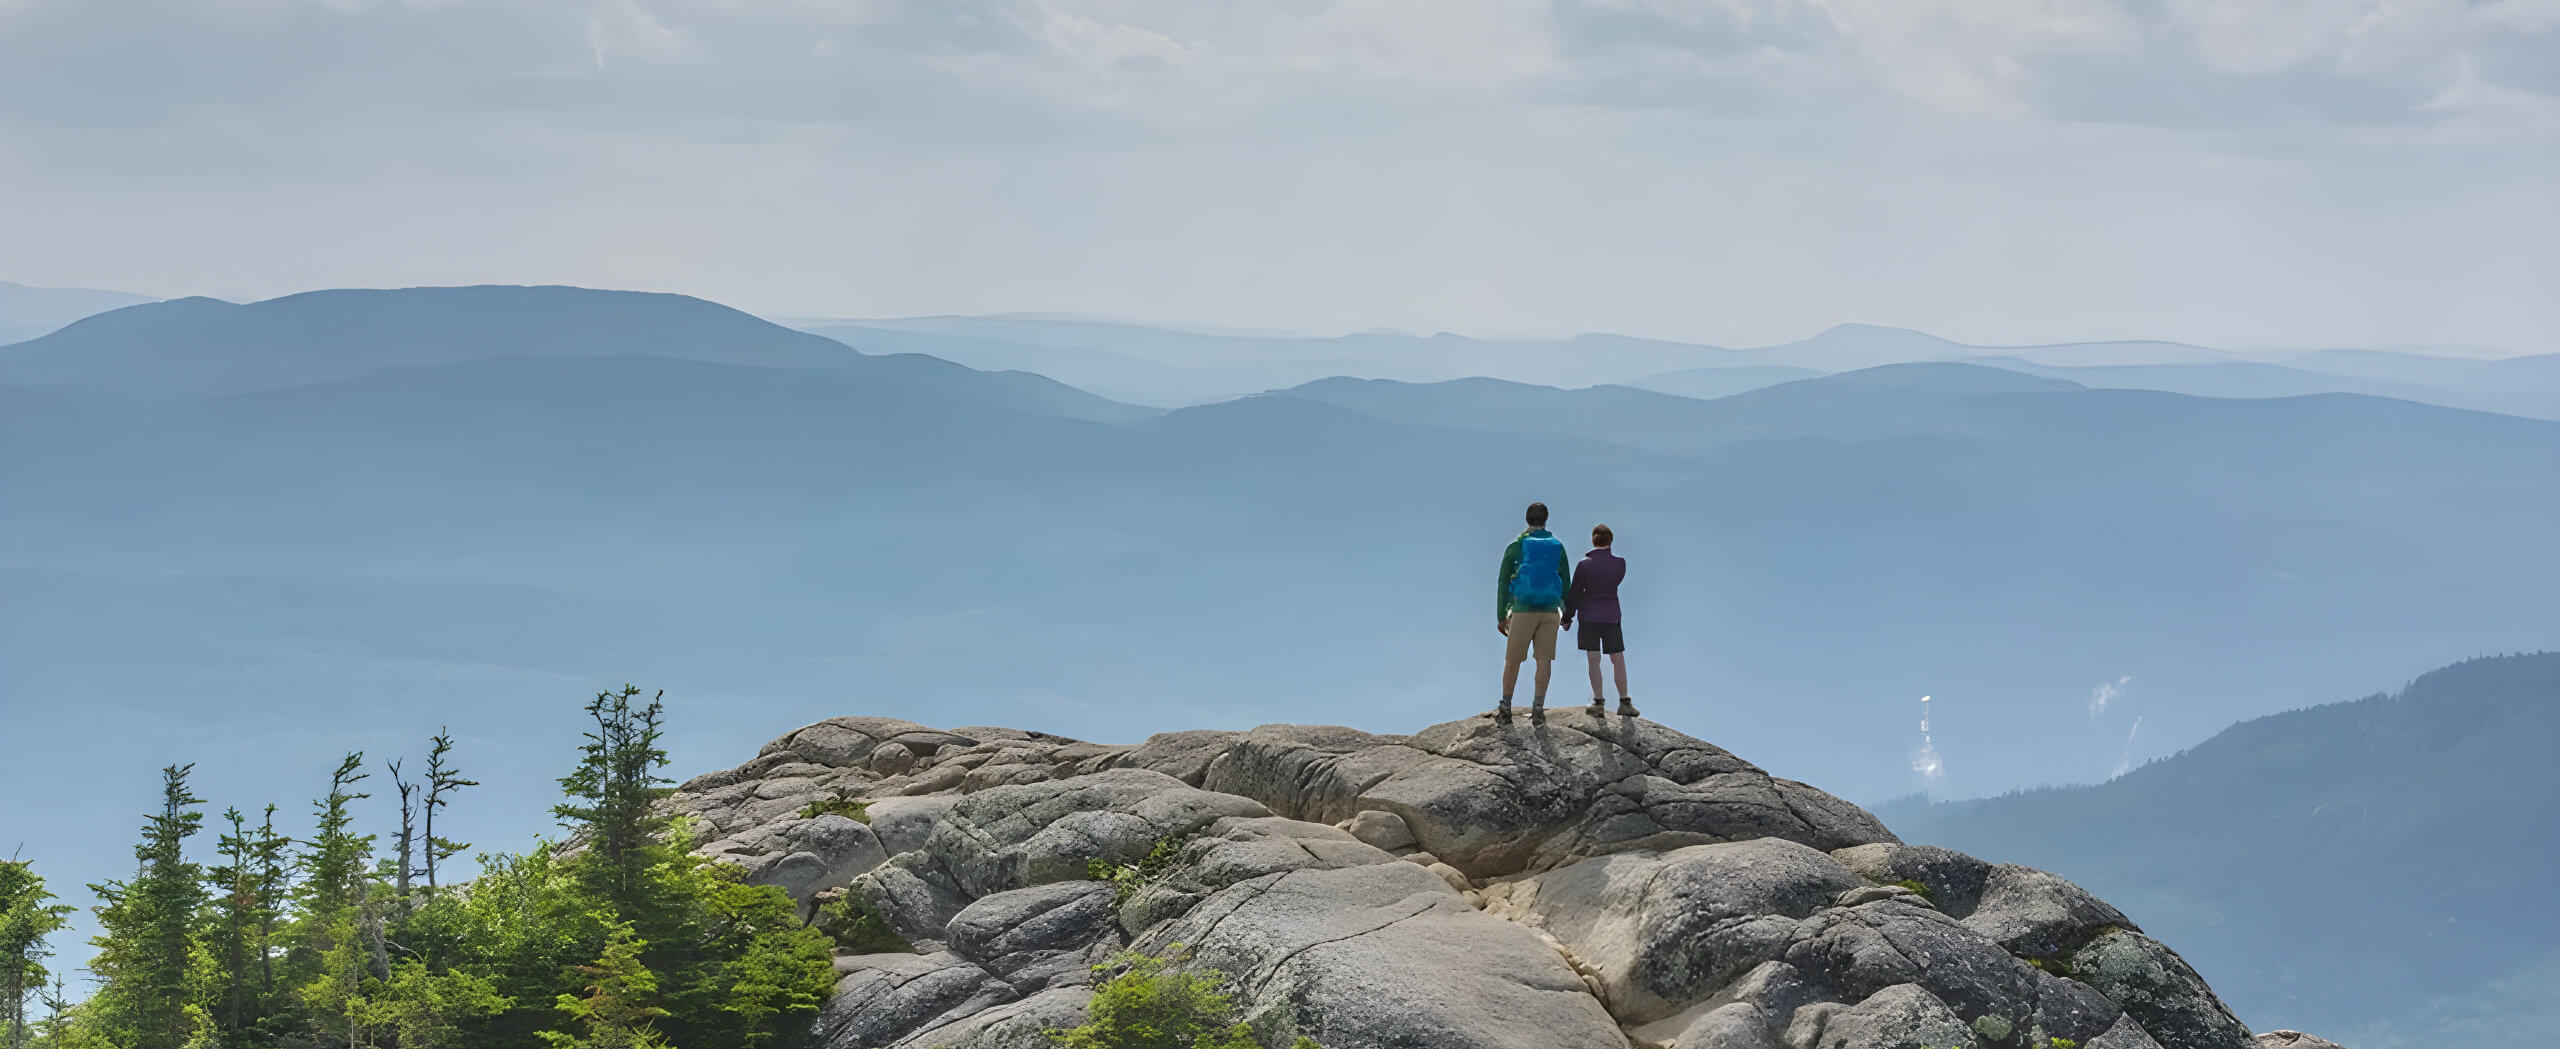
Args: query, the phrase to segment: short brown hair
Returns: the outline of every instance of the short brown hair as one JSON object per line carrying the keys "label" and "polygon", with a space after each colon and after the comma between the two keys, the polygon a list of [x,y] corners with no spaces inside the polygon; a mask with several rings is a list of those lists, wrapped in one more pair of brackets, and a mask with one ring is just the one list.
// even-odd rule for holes
{"label": "short brown hair", "polygon": [[1526,509],[1526,523],[1533,528],[1544,528],[1548,518],[1548,509],[1543,502],[1532,502]]}
{"label": "short brown hair", "polygon": [[1592,542],[1594,546],[1605,547],[1610,546],[1613,540],[1613,532],[1606,524],[1594,525],[1592,532]]}

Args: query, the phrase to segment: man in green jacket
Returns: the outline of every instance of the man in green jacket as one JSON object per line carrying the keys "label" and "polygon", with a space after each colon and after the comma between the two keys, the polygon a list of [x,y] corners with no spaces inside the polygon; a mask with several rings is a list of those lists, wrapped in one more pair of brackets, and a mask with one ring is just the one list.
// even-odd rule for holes
{"label": "man in green jacket", "polygon": [[1494,715],[1498,721],[1510,722],[1512,702],[1521,663],[1533,650],[1537,660],[1531,720],[1542,721],[1565,595],[1570,585],[1570,562],[1562,542],[1545,529],[1548,511],[1543,503],[1532,502],[1526,510],[1527,529],[1506,546],[1498,579],[1497,630],[1507,639],[1501,701]]}

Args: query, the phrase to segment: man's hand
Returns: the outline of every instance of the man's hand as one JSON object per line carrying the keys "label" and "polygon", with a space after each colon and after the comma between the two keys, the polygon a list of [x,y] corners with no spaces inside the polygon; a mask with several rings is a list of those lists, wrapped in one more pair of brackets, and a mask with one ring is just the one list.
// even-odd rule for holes
{"label": "man's hand", "polygon": [[1497,633],[1507,638],[1508,632],[1507,625],[1507,618],[1497,620]]}

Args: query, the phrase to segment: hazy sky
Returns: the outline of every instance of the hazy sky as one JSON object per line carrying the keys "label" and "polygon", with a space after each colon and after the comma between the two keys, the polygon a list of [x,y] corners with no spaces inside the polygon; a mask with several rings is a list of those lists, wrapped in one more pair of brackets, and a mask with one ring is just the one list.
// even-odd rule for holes
{"label": "hazy sky", "polygon": [[2149,336],[2243,345],[2463,343],[2560,352],[2560,0],[1588,0],[1584,2],[1211,0],[0,0],[0,280],[250,299],[322,286],[541,281],[685,291],[769,314],[846,316],[1033,310],[1302,330],[1390,327],[1495,334],[1602,330],[1737,341],[1797,336],[1846,319],[1906,325],[1979,342]]}

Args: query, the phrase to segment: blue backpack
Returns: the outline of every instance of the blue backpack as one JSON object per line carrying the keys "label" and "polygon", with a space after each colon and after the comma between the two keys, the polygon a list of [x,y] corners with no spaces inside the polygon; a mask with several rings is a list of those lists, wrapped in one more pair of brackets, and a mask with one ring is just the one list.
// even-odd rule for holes
{"label": "blue backpack", "polygon": [[1520,538],[1521,555],[1520,562],[1509,583],[1509,594],[1515,605],[1542,608],[1560,606],[1563,600],[1562,567],[1566,552],[1563,542],[1551,535],[1530,534]]}

